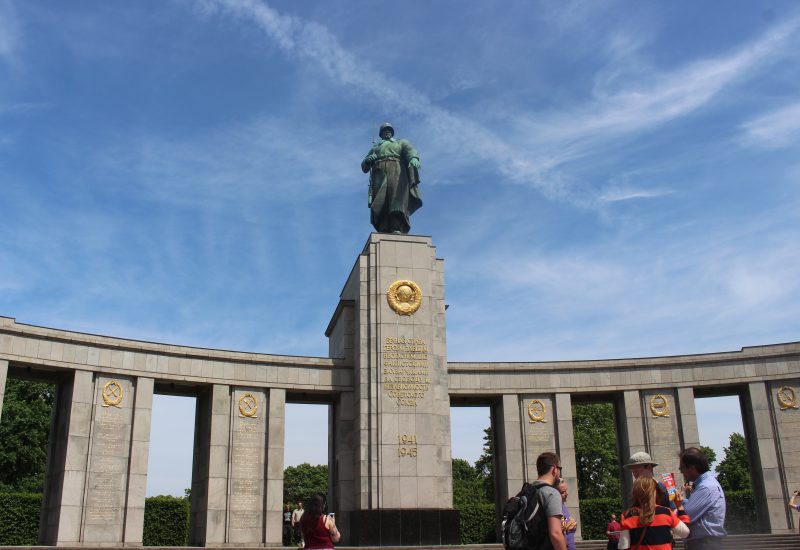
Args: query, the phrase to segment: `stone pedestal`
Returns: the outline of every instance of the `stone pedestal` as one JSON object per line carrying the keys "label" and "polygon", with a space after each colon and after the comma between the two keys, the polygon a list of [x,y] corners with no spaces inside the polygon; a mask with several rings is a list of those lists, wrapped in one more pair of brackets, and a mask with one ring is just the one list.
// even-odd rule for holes
{"label": "stone pedestal", "polygon": [[[443,262],[437,259],[430,237],[372,233],[341,294],[341,302],[328,329],[331,351],[345,354],[352,348],[355,373],[354,397],[341,399],[335,414],[335,483],[338,487],[337,513],[350,544],[368,545],[425,544],[458,544],[457,513],[452,510],[452,488],[449,405],[446,352]],[[351,436],[359,451],[352,453]]]}

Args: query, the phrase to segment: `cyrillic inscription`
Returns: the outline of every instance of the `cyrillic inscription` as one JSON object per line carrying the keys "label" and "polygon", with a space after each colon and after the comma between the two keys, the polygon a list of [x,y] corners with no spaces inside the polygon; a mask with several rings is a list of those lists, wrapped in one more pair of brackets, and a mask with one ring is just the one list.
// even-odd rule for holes
{"label": "cyrillic inscription", "polygon": [[382,353],[382,383],[387,395],[395,400],[399,406],[416,406],[419,399],[423,398],[428,390],[430,384],[428,366],[428,347],[424,338],[391,338],[384,338]]}

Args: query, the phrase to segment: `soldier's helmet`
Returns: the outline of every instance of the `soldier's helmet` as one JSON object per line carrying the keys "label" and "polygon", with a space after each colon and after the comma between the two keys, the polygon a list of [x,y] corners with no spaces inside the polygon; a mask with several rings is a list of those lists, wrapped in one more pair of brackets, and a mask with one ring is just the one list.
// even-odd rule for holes
{"label": "soldier's helmet", "polygon": [[387,122],[385,122],[380,126],[379,133],[379,137],[383,132],[383,130],[387,128],[391,130],[392,136],[394,136],[395,132],[395,131],[391,123]]}

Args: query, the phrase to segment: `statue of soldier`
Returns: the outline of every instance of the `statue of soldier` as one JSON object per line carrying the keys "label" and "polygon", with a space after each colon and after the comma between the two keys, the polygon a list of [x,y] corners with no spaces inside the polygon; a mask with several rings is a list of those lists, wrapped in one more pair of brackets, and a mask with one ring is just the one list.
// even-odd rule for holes
{"label": "statue of soldier", "polygon": [[385,123],[380,126],[379,134],[381,141],[375,143],[361,163],[363,173],[370,172],[368,204],[371,210],[371,223],[378,232],[386,233],[407,234],[410,229],[409,216],[422,206],[421,194],[418,189],[420,164],[418,154],[409,141],[394,139],[394,129],[391,124]]}

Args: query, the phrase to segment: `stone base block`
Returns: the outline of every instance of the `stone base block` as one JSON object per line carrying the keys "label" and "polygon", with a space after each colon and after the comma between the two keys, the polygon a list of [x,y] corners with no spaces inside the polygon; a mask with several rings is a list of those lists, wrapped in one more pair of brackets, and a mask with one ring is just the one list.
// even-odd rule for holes
{"label": "stone base block", "polygon": [[378,510],[363,510],[350,512],[350,544],[354,546],[423,546],[456,545],[460,544],[459,533],[459,511],[451,509],[380,509]]}

